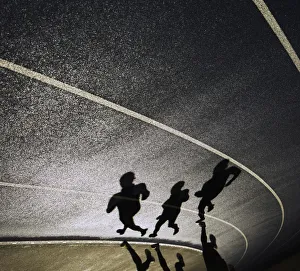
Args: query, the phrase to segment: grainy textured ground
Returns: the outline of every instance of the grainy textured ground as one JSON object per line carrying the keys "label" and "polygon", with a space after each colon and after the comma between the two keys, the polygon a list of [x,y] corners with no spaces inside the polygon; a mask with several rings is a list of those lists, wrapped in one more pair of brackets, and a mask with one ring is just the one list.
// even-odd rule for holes
{"label": "grainy textured ground", "polygon": [[[53,1],[39,0],[33,1],[3,0],[0,11],[1,37],[0,58],[10,61],[87,91],[166,124],[222,151],[249,167],[266,181],[279,196],[285,209],[285,219],[282,230],[272,245],[258,260],[254,258],[270,244],[280,228],[282,213],[277,201],[267,188],[245,172],[214,201],[215,209],[209,214],[237,226],[245,235],[250,244],[239,267],[252,269],[300,246],[299,226],[300,222],[299,186],[300,166],[300,81],[299,74],[285,51],[255,6],[251,1],[168,1],[129,1]],[[211,177],[214,166],[222,159],[215,154],[149,124],[26,76],[1,68],[1,136],[0,237],[87,236],[114,238],[120,225],[117,213],[105,214],[108,199],[120,190],[118,181],[122,174],[131,170],[136,173],[137,182],[145,182],[151,192],[148,202],[142,203],[141,212],[134,218],[138,224],[152,231],[161,209],[160,204],[168,198],[173,184],[184,179],[191,196],[178,218],[180,232],[175,237],[170,229],[164,226],[159,234],[160,238],[199,245],[200,241],[199,227],[195,224],[198,199],[192,195]],[[213,218],[206,218],[208,232],[216,235],[220,252],[227,261],[236,264],[244,254],[246,247],[244,236],[231,226]],[[299,16],[294,16],[294,9],[270,2],[272,10],[295,45],[295,49],[300,47],[296,36]],[[139,234],[127,230],[125,237],[139,238]]]}
{"label": "grainy textured ground", "polygon": [[[136,270],[135,264],[126,248],[122,248],[118,245],[88,244],[50,244],[4,245],[0,245],[0,253],[1,271],[82,271],[131,271]],[[178,261],[175,254],[180,253],[183,257],[185,264],[184,271],[206,270],[203,258],[201,253],[193,250],[173,247],[167,247],[161,246],[161,251],[171,271],[175,270],[174,264]],[[144,249],[149,249],[155,260],[150,266],[149,271],[153,271],[162,270],[159,264],[157,255],[154,249],[150,248],[150,245],[132,245],[136,252],[140,257],[142,261],[146,260]]]}

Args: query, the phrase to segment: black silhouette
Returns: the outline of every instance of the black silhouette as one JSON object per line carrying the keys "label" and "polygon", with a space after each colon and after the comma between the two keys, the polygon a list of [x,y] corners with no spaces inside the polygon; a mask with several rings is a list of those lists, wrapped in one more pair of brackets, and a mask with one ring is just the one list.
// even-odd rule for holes
{"label": "black silhouette", "polygon": [[122,188],[121,192],[114,195],[110,200],[106,211],[109,213],[113,211],[116,206],[119,211],[119,216],[120,220],[124,225],[124,229],[118,229],[117,231],[120,235],[124,234],[127,228],[137,231],[141,232],[142,236],[146,234],[147,230],[135,225],[133,218],[135,214],[137,214],[140,209],[140,195],[142,195],[142,200],[147,199],[150,193],[147,189],[145,184],[143,183],[135,185],[133,182],[135,180],[135,176],[133,172],[126,172],[120,179],[120,184]]}
{"label": "black silhouette", "polygon": [[[202,197],[198,207],[200,220],[196,221],[197,223],[206,219],[204,215],[205,211],[204,210],[207,205],[209,213],[212,209],[213,211],[214,205],[211,201],[220,194],[219,193],[224,189],[223,188],[228,186],[238,177],[242,170],[234,166],[228,168],[229,159],[224,159],[216,165],[214,169],[212,178],[203,185],[201,190],[195,193],[195,197]],[[230,175],[234,176],[228,181],[227,181]]]}
{"label": "black silhouette", "polygon": [[135,251],[130,245],[127,241],[123,241],[120,246],[123,247],[125,246],[129,252],[133,260],[136,265],[137,271],[144,271],[148,270],[149,267],[151,262],[155,261],[154,257],[152,256],[150,251],[147,249],[145,249],[146,261],[144,262],[141,261],[141,259]]}
{"label": "black silhouette", "polygon": [[[159,261],[160,264],[163,270],[164,271],[170,271],[170,270],[160,250],[160,247],[158,243],[156,244],[151,245],[151,247],[155,249],[157,253]],[[183,271],[183,268],[185,265],[182,255],[179,253],[177,253],[176,257],[177,255],[178,262],[175,263],[175,270],[178,271]]]}
{"label": "black silhouette", "polygon": [[174,235],[179,232],[179,228],[177,224],[175,224],[175,220],[176,220],[180,212],[181,204],[189,199],[189,190],[187,189],[181,190],[181,189],[184,185],[184,181],[180,181],[173,185],[173,186],[171,190],[171,195],[169,199],[162,205],[163,209],[163,211],[161,215],[156,218],[158,220],[155,226],[154,232],[150,234],[149,237],[153,237],[157,236],[157,234],[160,228],[165,222],[169,221],[168,226],[169,227],[173,229],[174,229],[174,231],[173,235]]}
{"label": "black silhouette", "polygon": [[156,237],[158,232],[163,224],[167,221],[169,221],[167,226],[174,229],[174,236],[177,232],[178,234],[179,229],[178,225],[175,222],[180,212],[181,204],[189,199],[189,190],[187,189],[181,190],[185,183],[184,181],[179,181],[173,186],[171,190],[171,195],[170,197],[167,201],[166,200],[162,206],[163,207],[163,211],[161,215],[156,218],[158,220],[156,224],[155,228],[152,234],[149,235],[149,237]]}
{"label": "black silhouette", "polygon": [[228,271],[228,268],[226,263],[224,260],[216,250],[217,248],[216,239],[214,235],[210,234],[210,242],[207,242],[206,227],[206,226],[205,222],[200,222],[199,224],[201,227],[201,238],[203,254],[203,257],[206,265],[207,271]]}

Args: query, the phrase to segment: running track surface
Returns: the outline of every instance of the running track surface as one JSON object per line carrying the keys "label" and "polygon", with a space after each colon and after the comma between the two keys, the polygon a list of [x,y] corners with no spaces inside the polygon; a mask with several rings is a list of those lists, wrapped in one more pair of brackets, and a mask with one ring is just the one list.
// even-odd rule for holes
{"label": "running track surface", "polygon": [[[2,113],[1,172],[1,238],[27,236],[95,236],[108,239],[116,237],[115,231],[120,225],[117,213],[105,214],[105,207],[110,196],[119,191],[118,178],[130,169],[136,173],[137,182],[145,182],[152,193],[136,218],[136,222],[153,230],[155,218],[161,211],[160,204],[167,199],[172,185],[180,180],[184,180],[191,196],[179,217],[180,233],[174,237],[168,228],[162,228],[159,238],[195,245],[199,244],[199,229],[194,222],[196,218],[197,199],[192,196],[211,176],[213,168],[221,159],[219,151],[247,167],[239,178],[214,201],[216,207],[207,218],[208,232],[216,234],[220,252],[227,261],[238,265],[239,269],[261,267],[275,260],[275,256],[291,253],[298,247],[300,239],[298,232],[300,206],[298,199],[299,194],[300,122],[299,74],[294,63],[253,2],[241,3],[231,2],[224,4],[191,2],[132,4],[88,1],[65,4],[58,2],[23,3],[4,1],[1,17],[1,88]],[[16,64],[49,78],[94,95],[134,113],[130,115],[69,92],[62,88],[6,67],[4,61]],[[300,51],[296,37],[296,17],[292,8],[274,3],[267,3],[295,50]],[[135,114],[157,122],[201,143],[199,144],[133,116]],[[138,238],[138,234],[128,231],[127,237]],[[266,183],[259,181],[255,174]]]}

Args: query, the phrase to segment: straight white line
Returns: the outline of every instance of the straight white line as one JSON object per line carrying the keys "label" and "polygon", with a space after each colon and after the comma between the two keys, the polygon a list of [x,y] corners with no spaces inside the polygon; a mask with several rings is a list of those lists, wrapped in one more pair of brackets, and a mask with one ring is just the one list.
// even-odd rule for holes
{"label": "straight white line", "polygon": [[[296,232],[288,239],[282,244],[278,247],[276,248],[276,252],[283,248],[285,246],[294,238],[300,233],[300,230],[299,230]],[[275,254],[274,252],[273,254]],[[255,257],[254,259],[256,259]]]}
{"label": "straight white line", "polygon": [[289,238],[282,246],[284,245],[294,238],[300,233],[300,229],[292,235],[293,236]]}
{"label": "straight white line", "polygon": [[263,0],[253,0],[254,3],[257,7],[277,37],[287,52],[293,62],[300,73],[300,60],[292,46],[284,33],[277,22],[275,18]]}
{"label": "straight white line", "polygon": [[87,195],[95,195],[99,196],[101,193],[92,192],[86,191],[80,191],[69,189],[60,188],[43,186],[26,184],[15,183],[3,182],[0,181],[0,186],[4,186],[8,187],[32,189],[40,190],[53,191],[60,192],[73,193]]}
{"label": "straight white line", "polygon": [[[45,245],[52,244],[50,245],[71,244],[75,244],[79,245],[88,244],[112,245],[120,245],[121,241],[99,240],[65,240],[67,241],[61,240],[52,240],[50,241],[8,241],[0,242],[0,246],[21,245]],[[201,249],[194,248],[186,246],[173,244],[164,243],[160,243],[161,248],[162,247],[170,247],[181,248],[203,253]],[[151,245],[155,242],[147,242],[129,241],[130,244],[137,245]]]}
{"label": "straight white line", "polygon": [[[59,192],[74,193],[86,195],[91,195],[98,196],[103,194],[101,191],[101,193],[85,191],[80,191],[69,189],[58,188],[41,186],[35,185],[24,184],[14,183],[4,182],[0,182],[0,186],[12,187],[17,188],[36,189],[41,190],[54,191]],[[248,249],[248,241],[246,236],[245,235],[239,228],[232,224],[219,218],[218,218],[208,215],[205,214],[206,217],[209,217],[230,226],[240,233],[244,239],[245,243],[245,249],[242,256],[236,265],[241,262],[241,261],[244,257]],[[142,204],[153,204],[151,205],[161,206],[162,203],[159,203],[151,201],[146,200],[142,202],[144,203]],[[195,213],[197,214],[199,212],[185,208],[181,208],[181,210],[186,211],[191,213]]]}
{"label": "straight white line", "polygon": [[170,127],[145,116],[114,103],[80,89],[54,79],[39,73],[33,71],[24,67],[2,59],[0,57],[0,66],[7,69],[42,82],[68,92],[79,96],[122,113],[154,126],[199,146],[225,159],[229,159],[231,162],[251,175],[266,187],[276,199],[280,207],[281,211],[281,221],[279,229],[275,236],[264,250],[265,251],[275,240],[281,231],[284,221],[284,208],[282,203],[279,197],[273,189],[259,176],[251,170],[239,162],[227,155],[202,142],[179,131]]}

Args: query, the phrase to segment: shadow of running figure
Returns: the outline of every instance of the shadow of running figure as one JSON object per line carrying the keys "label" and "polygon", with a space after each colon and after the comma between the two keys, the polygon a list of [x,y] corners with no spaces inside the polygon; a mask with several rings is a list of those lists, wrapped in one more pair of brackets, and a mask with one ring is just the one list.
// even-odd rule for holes
{"label": "shadow of running figure", "polygon": [[142,195],[142,200],[146,200],[150,193],[147,189],[145,184],[141,183],[136,185],[132,183],[135,179],[135,176],[133,172],[128,172],[121,176],[120,180],[120,184],[122,188],[121,192],[114,195],[110,200],[106,211],[109,213],[113,211],[116,206],[119,211],[119,216],[120,220],[124,225],[124,229],[118,229],[117,231],[120,235],[124,234],[127,228],[129,228],[135,231],[139,231],[143,237],[146,234],[147,230],[135,225],[133,218],[139,211],[141,206],[140,205],[140,195]]}
{"label": "shadow of running figure", "polygon": [[199,224],[201,228],[201,240],[203,253],[203,257],[206,265],[207,271],[227,271],[229,270],[227,265],[223,258],[220,255],[216,250],[217,248],[216,239],[214,235],[210,234],[210,242],[207,242],[206,227],[206,226],[205,222],[200,222]]}
{"label": "shadow of running figure", "polygon": [[169,221],[167,226],[174,229],[174,231],[173,235],[177,234],[179,230],[178,226],[175,222],[181,210],[181,206],[183,202],[187,201],[189,198],[189,190],[187,189],[181,190],[185,183],[184,181],[179,181],[172,187],[171,191],[171,195],[169,199],[163,203],[162,208],[163,206],[163,211],[161,215],[156,218],[158,220],[156,224],[155,228],[152,234],[149,235],[149,237],[156,237],[158,232],[163,224],[167,221]]}
{"label": "shadow of running figure", "polygon": [[[216,165],[214,169],[212,178],[203,185],[201,190],[195,193],[195,197],[202,197],[198,207],[198,214],[201,219],[196,221],[196,224],[206,219],[204,215],[205,213],[204,209],[207,205],[209,213],[212,209],[213,211],[214,205],[211,201],[220,194],[223,189],[228,186],[238,177],[242,170],[234,166],[228,167],[229,159],[224,159]],[[232,177],[229,181],[228,179],[231,174]]]}
{"label": "shadow of running figure", "polygon": [[[158,243],[156,244],[154,244],[150,246],[156,250],[159,261],[160,264],[163,270],[164,271],[170,271],[170,270],[167,264],[165,259],[162,254],[160,250],[160,247]],[[178,262],[175,263],[175,270],[178,271],[183,271],[183,268],[185,265],[182,255],[179,253],[177,253],[176,257],[177,255]]]}
{"label": "shadow of running figure", "polygon": [[138,271],[147,271],[151,263],[155,261],[154,257],[152,256],[150,251],[147,249],[145,249],[146,260],[144,263],[135,251],[127,241],[123,241],[120,246],[123,247],[125,246],[129,252],[136,266],[137,270]]}

